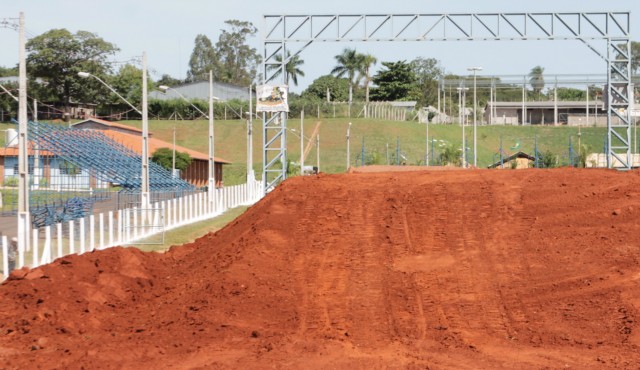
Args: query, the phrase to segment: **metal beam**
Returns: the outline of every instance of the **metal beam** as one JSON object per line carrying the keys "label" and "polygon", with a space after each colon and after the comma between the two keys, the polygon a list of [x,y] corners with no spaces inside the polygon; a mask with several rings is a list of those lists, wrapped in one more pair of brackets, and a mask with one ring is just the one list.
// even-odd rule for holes
{"label": "metal beam", "polygon": [[[263,66],[265,83],[275,79],[273,68],[279,64],[283,83],[285,78],[285,66],[291,57],[287,55],[287,45],[303,43],[293,55],[298,55],[313,42],[430,41],[528,40],[574,40],[582,42],[607,63],[608,129],[608,165],[612,167],[614,158],[621,162],[624,168],[631,168],[631,107],[632,99],[630,57],[630,12],[581,12],[499,13],[428,13],[326,14],[264,15],[264,55]],[[279,141],[266,139],[268,116],[263,114],[264,180],[265,190],[286,177],[286,112],[271,116],[280,118],[280,148],[275,144]],[[272,182],[266,178],[268,174],[278,172],[267,165],[278,161],[268,160],[267,155],[275,150],[282,162],[282,171]],[[606,54],[600,52],[591,44],[596,41],[603,41],[607,48]],[[278,45],[275,51],[267,52],[270,45]]]}

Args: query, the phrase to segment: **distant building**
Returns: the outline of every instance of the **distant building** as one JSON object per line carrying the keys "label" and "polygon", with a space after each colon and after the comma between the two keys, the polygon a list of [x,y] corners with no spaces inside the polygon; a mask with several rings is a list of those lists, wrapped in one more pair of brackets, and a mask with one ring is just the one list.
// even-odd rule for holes
{"label": "distant building", "polygon": [[[134,127],[94,118],[90,118],[70,126],[75,129],[100,130],[106,136],[138,153],[142,154],[142,131]],[[182,179],[196,186],[206,186],[208,183],[208,155],[200,152],[176,145],[176,151],[186,153],[191,156],[192,161],[188,168],[179,175]],[[153,137],[152,133],[149,133],[148,148],[149,157],[157,150],[161,148],[173,149],[173,144]],[[232,163],[228,161],[215,156],[214,160],[216,187],[223,187],[223,165]]]}
{"label": "distant building", "polygon": [[[487,103],[484,113],[484,121],[490,124],[505,125],[552,124],[575,126],[607,126],[607,112],[602,101],[590,101],[587,107],[587,102],[581,101],[558,101],[557,105],[552,101],[533,101],[524,103],[525,112],[523,121],[523,102],[503,102]],[[557,106],[557,121],[556,123],[555,110]],[[493,118],[490,117],[492,109],[494,112]]]}
{"label": "distant building", "polygon": [[532,162],[536,160],[534,157],[520,151],[512,155],[503,158],[502,161],[499,161],[487,167],[490,169],[494,168],[503,169],[523,169],[530,168]]}
{"label": "distant building", "polygon": [[[244,101],[249,101],[249,87],[244,87],[218,82],[213,82],[213,95],[221,101],[237,100]],[[208,100],[209,96],[209,81],[201,81],[170,87],[174,90],[178,92],[187,99],[192,100],[190,99]],[[173,91],[169,90],[166,93],[158,91],[153,91],[149,93],[149,99],[166,100],[180,99],[180,96]]]}

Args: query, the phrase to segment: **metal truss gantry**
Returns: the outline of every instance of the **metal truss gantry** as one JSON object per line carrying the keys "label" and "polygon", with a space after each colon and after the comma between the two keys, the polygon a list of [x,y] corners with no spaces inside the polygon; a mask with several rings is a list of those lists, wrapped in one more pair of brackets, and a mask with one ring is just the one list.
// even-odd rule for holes
{"label": "metal truss gantry", "polygon": [[[633,92],[631,87],[630,12],[575,12],[549,13],[526,13],[380,14],[269,15],[263,16],[263,66],[265,83],[274,81],[278,75],[284,82],[286,64],[314,42],[472,41],[491,40],[576,40],[582,42],[604,60],[607,66],[608,166],[612,166],[614,158],[626,168],[631,168],[631,107],[633,103]],[[265,181],[265,190],[286,177],[286,113],[280,113],[281,119],[263,116],[264,137],[263,164],[264,176],[277,177]],[[282,169],[276,169],[279,161],[284,164]]]}

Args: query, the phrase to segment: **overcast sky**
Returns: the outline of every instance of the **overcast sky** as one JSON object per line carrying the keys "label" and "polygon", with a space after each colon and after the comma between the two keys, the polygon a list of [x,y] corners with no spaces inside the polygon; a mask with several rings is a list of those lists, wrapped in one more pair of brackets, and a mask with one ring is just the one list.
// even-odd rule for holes
{"label": "overcast sky", "polygon": [[[0,0],[0,18],[17,17],[20,11],[25,12],[27,32],[35,36],[54,28],[65,28],[73,32],[84,30],[93,32],[122,49],[114,60],[126,60],[146,50],[153,79],[166,73],[178,78],[185,78],[190,54],[197,34],[205,34],[215,43],[226,19],[234,19],[250,21],[262,29],[264,14],[339,14],[404,13],[557,12],[631,11],[632,40],[640,40],[640,0],[576,0],[572,1],[548,0],[485,0],[441,1],[419,0],[386,1],[368,0],[324,0],[318,1],[284,0],[271,1],[243,0],[229,1],[207,0]],[[299,91],[318,77],[328,73],[335,65],[334,57],[346,47],[354,47],[360,52],[373,54],[381,61],[411,60],[419,56],[439,59],[448,73],[467,74],[466,67],[481,66],[485,69],[478,75],[502,75],[525,74],[536,65],[544,66],[546,74],[606,74],[606,65],[596,54],[578,41],[489,41],[475,42],[462,42],[322,43],[312,44],[301,56],[305,63],[302,68],[306,75],[293,90]],[[0,28],[0,66],[12,66],[17,64],[18,54],[17,31]],[[258,34],[250,43],[262,53],[262,35]]]}

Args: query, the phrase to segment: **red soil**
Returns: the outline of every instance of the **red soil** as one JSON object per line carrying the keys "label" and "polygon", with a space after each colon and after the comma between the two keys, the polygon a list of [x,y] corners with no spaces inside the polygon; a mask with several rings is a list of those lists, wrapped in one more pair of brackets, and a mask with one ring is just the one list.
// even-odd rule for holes
{"label": "red soil", "polygon": [[25,274],[18,273],[0,287],[0,368],[345,368],[475,369],[480,368],[639,368],[640,357],[640,172],[557,170],[492,171],[484,170],[331,175],[292,178],[223,230],[161,255],[119,248],[63,258]]}

